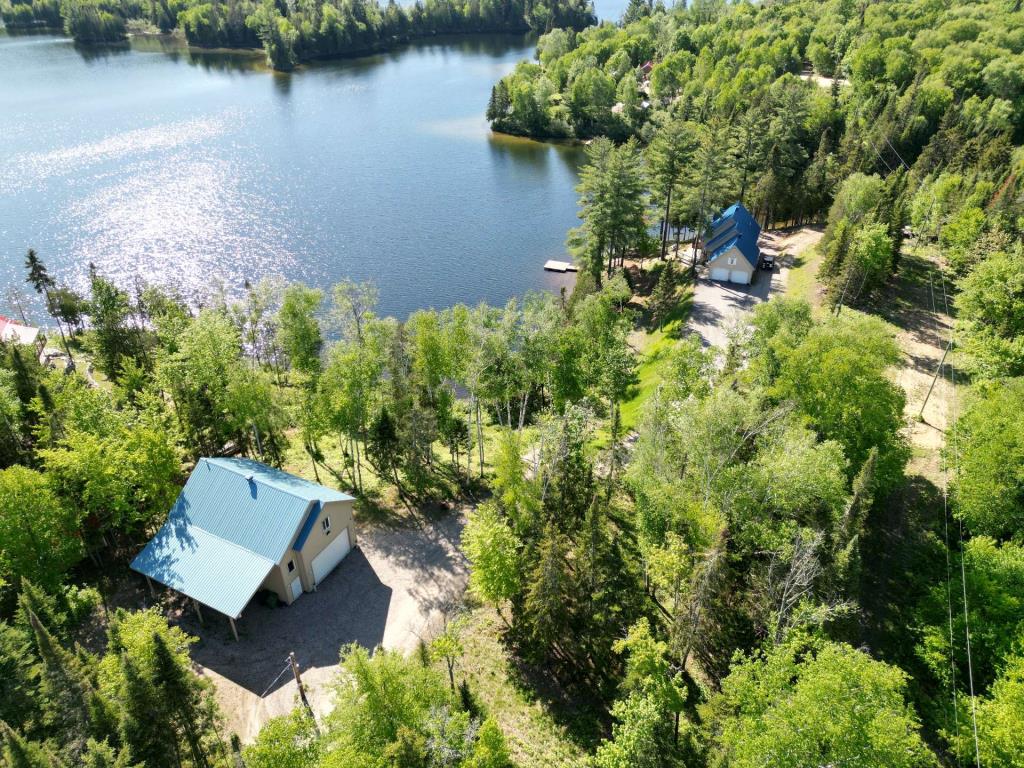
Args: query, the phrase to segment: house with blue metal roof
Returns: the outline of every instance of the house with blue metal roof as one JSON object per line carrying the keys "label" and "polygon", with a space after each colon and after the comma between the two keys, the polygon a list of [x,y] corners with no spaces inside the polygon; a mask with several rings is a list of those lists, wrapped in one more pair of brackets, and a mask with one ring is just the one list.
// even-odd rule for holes
{"label": "house with blue metal roof", "polygon": [[304,592],[313,591],[344,558],[356,542],[353,514],[353,497],[246,458],[203,458],[196,465],[160,530],[133,561],[130,568],[166,586],[228,616],[234,622],[260,588],[274,592],[283,603],[290,604]]}
{"label": "house with blue metal roof", "polygon": [[710,232],[705,239],[703,250],[712,280],[746,284],[751,283],[760,259],[758,240],[761,230],[755,219],[741,203],[737,202],[722,212],[719,216],[712,220]]}

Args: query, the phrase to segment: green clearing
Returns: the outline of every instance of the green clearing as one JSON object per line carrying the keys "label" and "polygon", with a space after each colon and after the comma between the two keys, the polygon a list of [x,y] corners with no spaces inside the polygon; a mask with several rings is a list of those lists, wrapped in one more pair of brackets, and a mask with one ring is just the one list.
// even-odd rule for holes
{"label": "green clearing", "polygon": [[678,301],[674,310],[660,329],[653,328],[645,330],[639,337],[638,350],[640,358],[637,368],[638,382],[634,387],[629,398],[621,405],[622,429],[628,432],[636,427],[644,405],[662,381],[662,367],[668,353],[680,339],[692,305],[693,293],[692,283],[686,282],[677,292]]}
{"label": "green clearing", "polygon": [[[663,380],[662,369],[667,355],[680,339],[692,306],[693,292],[692,283],[686,281],[677,290],[677,304],[660,329],[641,325],[630,337],[630,343],[638,353],[637,381],[630,390],[629,397],[620,404],[621,428],[623,435],[637,428],[645,404]],[[607,448],[611,437],[608,427],[604,426],[596,432],[595,445],[599,448]]]}
{"label": "green clearing", "polygon": [[817,277],[822,258],[820,248],[816,245],[805,249],[795,256],[793,265],[789,270],[786,287],[786,293],[787,297],[807,300],[816,311],[820,310],[822,298]]}
{"label": "green clearing", "polygon": [[518,675],[500,641],[501,620],[492,608],[477,608],[469,616],[462,635],[464,653],[460,662],[461,672],[485,712],[496,719],[505,733],[515,761],[520,768],[582,768],[587,764],[584,749],[573,741],[568,727],[558,723],[548,708],[525,688],[514,683]]}

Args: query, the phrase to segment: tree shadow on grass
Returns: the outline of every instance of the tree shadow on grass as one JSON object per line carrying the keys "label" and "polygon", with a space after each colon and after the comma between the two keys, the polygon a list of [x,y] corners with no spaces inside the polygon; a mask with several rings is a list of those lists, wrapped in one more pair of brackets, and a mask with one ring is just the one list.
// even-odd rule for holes
{"label": "tree shadow on grass", "polygon": [[374,490],[365,493],[359,496],[354,504],[356,516],[360,524],[392,528],[401,527],[407,523],[408,517],[402,510],[385,501],[380,491]]}
{"label": "tree shadow on grass", "polygon": [[669,338],[680,340],[686,335],[686,322],[693,308],[693,299],[692,280],[687,279],[681,282],[683,294],[666,317],[663,324],[662,329]]}
{"label": "tree shadow on grass", "polygon": [[[947,299],[943,294],[944,278],[931,261],[913,252],[906,252],[901,255],[896,276],[883,291],[883,300],[872,303],[881,317],[898,328],[913,335],[917,341],[940,349],[946,345],[949,319],[945,314]],[[933,363],[927,368],[934,369]]]}
{"label": "tree shadow on grass", "polygon": [[915,612],[937,584],[944,584],[946,577],[943,501],[941,491],[930,480],[918,475],[910,475],[889,497],[878,501],[869,513],[861,546],[861,641],[876,656],[903,669],[910,677],[911,696],[920,704],[935,697],[938,683],[917,652],[919,639]]}
{"label": "tree shadow on grass", "polygon": [[510,636],[506,633],[499,640],[506,654],[508,679],[527,700],[541,704],[557,725],[564,729],[567,736],[579,747],[592,752],[602,740],[610,735],[611,719],[606,707],[594,690],[602,684],[592,685],[588,682],[600,671],[582,669],[574,677],[578,684],[571,686],[565,685],[560,678],[567,678],[566,673],[554,674],[550,665],[539,666],[531,663],[522,657]]}

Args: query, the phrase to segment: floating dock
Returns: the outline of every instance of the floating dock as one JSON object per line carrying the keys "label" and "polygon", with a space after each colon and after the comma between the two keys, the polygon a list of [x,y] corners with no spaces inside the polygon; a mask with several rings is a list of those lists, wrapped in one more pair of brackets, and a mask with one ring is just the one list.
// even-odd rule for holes
{"label": "floating dock", "polygon": [[563,273],[568,272],[578,272],[576,265],[568,262],[553,260],[548,260],[544,265],[544,270]]}

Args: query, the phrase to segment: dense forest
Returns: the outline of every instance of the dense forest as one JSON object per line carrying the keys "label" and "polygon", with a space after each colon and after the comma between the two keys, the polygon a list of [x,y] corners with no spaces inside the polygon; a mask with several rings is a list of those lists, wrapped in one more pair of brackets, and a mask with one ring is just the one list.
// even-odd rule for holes
{"label": "dense forest", "polygon": [[[582,31],[556,30],[540,38],[536,62],[524,62],[495,86],[486,112],[495,130],[538,137],[608,137],[620,143],[632,137],[650,149],[649,163],[656,182],[648,190],[662,209],[663,229],[700,229],[716,210],[739,198],[764,224],[813,220],[827,212],[841,183],[837,229],[830,232],[830,272],[848,274],[856,262],[867,274],[852,282],[866,291],[883,276],[908,224],[963,255],[952,256],[960,272],[981,255],[967,251],[982,236],[1017,233],[1024,95],[1024,18],[1013,3],[853,2],[735,4],[699,0],[667,12],[633,0],[620,26],[605,24]],[[588,227],[575,246],[587,250],[613,251],[618,246]],[[609,165],[605,178],[631,179],[628,157]],[[597,184],[587,194],[600,206]],[[1003,247],[987,236],[989,251]]]}
{"label": "dense forest", "polygon": [[[465,624],[454,620],[412,654],[342,647],[335,710],[318,723],[301,709],[267,724],[253,743],[240,748],[225,731],[210,688],[189,666],[190,638],[156,609],[131,610],[114,603],[127,563],[162,520],[196,458],[235,452],[278,465],[303,457],[319,481],[353,490],[364,514],[383,504],[413,510],[459,498],[472,501],[461,543],[471,567],[466,612],[498,616],[502,659],[553,713],[595,768],[981,765],[1008,768],[1024,764],[1024,389],[1024,149],[1024,15],[1014,3],[873,2],[694,3],[667,11],[636,0],[620,25],[553,31],[539,39],[539,62],[525,62],[495,86],[487,115],[501,131],[591,139],[579,187],[581,224],[568,238],[582,271],[572,295],[533,294],[505,305],[417,311],[404,320],[377,316],[374,285],[343,282],[330,290],[263,282],[192,308],[166,288],[121,285],[92,269],[87,292],[73,291],[32,251],[26,259],[27,284],[54,319],[49,346],[65,350],[66,369],[41,366],[31,348],[0,344],[0,761],[6,766],[238,766],[512,766],[513,733],[487,706],[488,690],[462,676]],[[820,223],[822,306],[780,296],[756,307],[717,350],[679,332],[702,233],[717,210],[739,198],[767,225]],[[892,326],[877,316],[912,252],[935,266],[930,299],[956,316],[939,376],[950,383],[949,419],[934,479],[912,474],[907,395],[893,372],[903,356]],[[657,386],[642,388],[638,333],[663,341]]]}
{"label": "dense forest", "polygon": [[190,45],[212,48],[264,48],[269,66],[279,70],[291,70],[297,63],[313,59],[362,55],[392,48],[418,38],[447,34],[543,31],[561,27],[581,29],[595,22],[592,4],[581,0],[471,0],[463,3],[450,0],[424,0],[408,6],[389,0],[384,6],[377,0],[348,0],[284,2],[245,0],[201,2],[191,0],[1,0],[0,15],[11,28],[59,27],[81,44],[123,41],[130,30],[159,33],[181,32]]}

